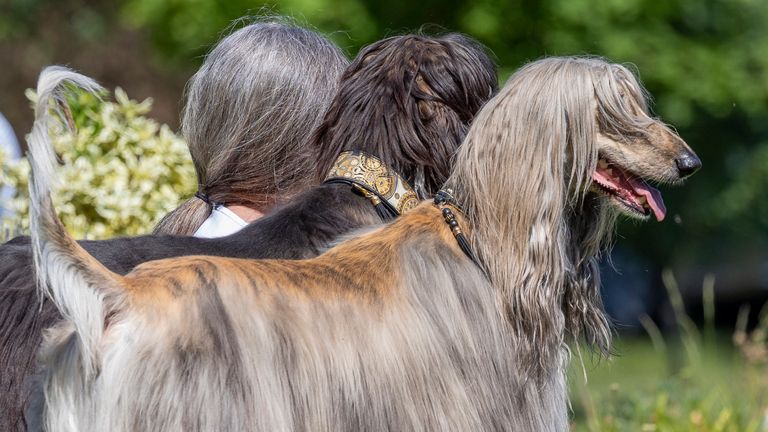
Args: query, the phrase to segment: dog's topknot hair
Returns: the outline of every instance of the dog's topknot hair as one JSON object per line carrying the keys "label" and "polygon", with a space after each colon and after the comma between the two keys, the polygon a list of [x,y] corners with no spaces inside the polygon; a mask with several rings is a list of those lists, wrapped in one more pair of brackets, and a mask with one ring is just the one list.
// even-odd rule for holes
{"label": "dog's topknot hair", "polygon": [[482,106],[497,90],[496,66],[481,44],[461,34],[452,33],[437,37],[414,35],[390,37],[364,48],[344,73],[338,92],[315,135],[316,142],[322,150],[318,174],[322,179],[340,152],[348,150],[363,150],[379,157],[411,182],[422,199],[434,195],[447,179],[451,169],[451,159],[466,134],[471,121]]}

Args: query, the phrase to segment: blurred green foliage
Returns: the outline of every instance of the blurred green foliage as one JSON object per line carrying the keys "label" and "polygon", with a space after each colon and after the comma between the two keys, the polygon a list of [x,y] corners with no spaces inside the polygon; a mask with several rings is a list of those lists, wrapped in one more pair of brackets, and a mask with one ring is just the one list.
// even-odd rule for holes
{"label": "blurred green foliage", "polygon": [[434,24],[437,28],[468,33],[487,45],[495,53],[503,79],[525,62],[547,55],[593,54],[634,65],[654,98],[653,110],[676,128],[702,158],[704,169],[681,188],[663,188],[670,216],[663,224],[623,225],[619,233],[628,239],[623,242],[656,266],[695,262],[706,265],[726,255],[768,249],[768,201],[761,197],[768,184],[768,28],[768,2],[759,0],[495,0],[283,0],[277,3],[249,0],[88,0],[5,0],[0,17],[0,39],[21,38],[39,26],[40,13],[54,7],[71,11],[67,22],[83,40],[98,39],[118,26],[139,32],[152,42],[154,59],[175,70],[193,71],[209,48],[239,17],[269,12],[294,16],[298,21],[328,33],[352,56],[360,47],[384,36],[420,29],[424,24]]}

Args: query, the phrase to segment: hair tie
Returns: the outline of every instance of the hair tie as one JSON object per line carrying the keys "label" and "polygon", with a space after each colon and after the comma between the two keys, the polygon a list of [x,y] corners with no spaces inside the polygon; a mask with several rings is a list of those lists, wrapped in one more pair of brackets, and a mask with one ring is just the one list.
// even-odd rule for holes
{"label": "hair tie", "polygon": [[201,200],[207,204],[213,206],[214,204],[206,194],[199,191],[198,191],[193,195],[197,198]]}

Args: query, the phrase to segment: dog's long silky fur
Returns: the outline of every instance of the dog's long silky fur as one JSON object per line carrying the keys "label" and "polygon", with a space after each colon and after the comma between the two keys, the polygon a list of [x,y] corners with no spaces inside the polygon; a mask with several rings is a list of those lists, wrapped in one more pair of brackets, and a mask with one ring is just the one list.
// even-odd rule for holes
{"label": "dog's long silky fur", "polygon": [[[513,75],[500,94],[482,109],[462,146],[447,184],[462,209],[452,208],[478,259],[478,266],[461,251],[439,208],[427,201],[390,224],[353,238],[309,260],[249,260],[199,256],[147,262],[123,277],[106,270],[70,239],[58,220],[47,196],[54,157],[38,138],[31,141],[33,159],[32,212],[36,221],[33,233],[37,270],[70,322],[50,334],[42,353],[48,430],[457,430],[564,431],[568,429],[565,375],[568,335],[581,335],[604,351],[610,345],[610,332],[599,301],[596,256],[606,244],[616,215],[607,197],[592,191],[590,179],[606,136],[628,148],[641,140],[655,148],[654,156],[688,148],[670,129],[646,114],[642,88],[626,68],[593,58],[550,58],[531,63]],[[675,166],[674,158],[635,160],[634,173],[656,181]]]}
{"label": "dog's long silky fur", "polygon": [[[384,39],[362,50],[343,75],[338,90],[315,141],[325,155],[350,150],[362,150],[377,156],[390,166],[400,170],[411,183],[418,184],[422,198],[434,194],[450,173],[450,158],[456,151],[473,117],[497,89],[495,66],[479,44],[462,35],[448,34],[440,37],[401,36]],[[244,258],[273,258],[296,259],[316,256],[338,237],[359,228],[382,222],[369,200],[350,192],[350,187],[337,184],[325,184],[313,188],[234,235],[220,239],[162,236],[147,236],[99,241],[81,241],[79,245],[114,273],[125,274],[142,262],[171,257],[200,254]],[[21,385],[33,371],[33,359],[41,340],[41,330],[61,321],[56,305],[47,300],[40,306],[36,295],[32,267],[32,251],[26,238],[18,238],[0,247],[0,385],[0,428],[24,428],[22,414],[31,390],[30,382]],[[329,169],[335,156],[318,162],[316,173],[309,173],[319,180]],[[41,91],[53,92],[54,82],[45,73]],[[77,74],[57,75],[61,79],[79,81]],[[34,139],[43,140],[41,129]],[[41,121],[49,120],[40,112]]]}

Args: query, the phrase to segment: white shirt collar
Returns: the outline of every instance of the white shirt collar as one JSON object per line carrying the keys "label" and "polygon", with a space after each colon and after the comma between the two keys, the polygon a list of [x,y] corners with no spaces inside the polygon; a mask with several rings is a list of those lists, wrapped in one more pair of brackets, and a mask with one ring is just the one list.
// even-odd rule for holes
{"label": "white shirt collar", "polygon": [[198,229],[194,234],[194,237],[203,238],[214,238],[227,236],[237,232],[247,225],[245,221],[223,205],[217,205],[213,210],[210,216],[206,220]]}

